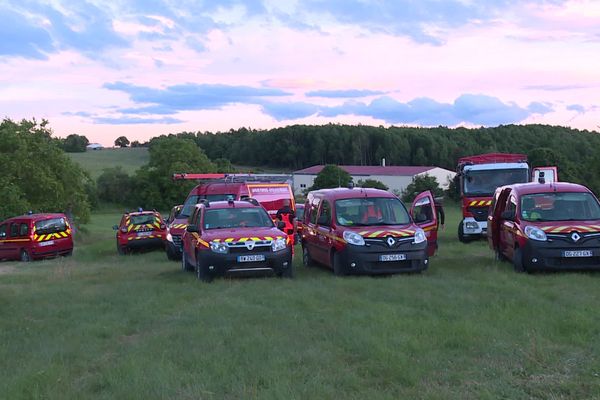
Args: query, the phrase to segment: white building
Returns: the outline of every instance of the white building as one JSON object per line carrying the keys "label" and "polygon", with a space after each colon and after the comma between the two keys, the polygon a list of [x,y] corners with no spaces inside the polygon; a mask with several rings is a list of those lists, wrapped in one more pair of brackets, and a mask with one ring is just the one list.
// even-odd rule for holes
{"label": "white building", "polygon": [[[429,175],[435,177],[441,188],[446,190],[451,180],[455,177],[456,173],[439,167],[431,166],[363,166],[342,165],[338,166],[351,175],[355,184],[362,180],[371,179],[379,181],[388,187],[390,191],[396,191],[401,192],[409,185],[415,176]],[[324,168],[324,165],[317,165],[293,172],[293,189],[295,194],[300,194],[313,185],[314,180],[319,172]]]}
{"label": "white building", "polygon": [[102,150],[104,148],[101,144],[97,143],[91,143],[86,146],[86,150]]}

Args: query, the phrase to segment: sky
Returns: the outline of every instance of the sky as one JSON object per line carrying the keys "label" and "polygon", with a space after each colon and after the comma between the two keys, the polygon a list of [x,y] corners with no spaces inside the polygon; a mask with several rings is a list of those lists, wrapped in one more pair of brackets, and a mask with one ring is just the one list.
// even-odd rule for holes
{"label": "sky", "polygon": [[462,126],[471,127],[539,123],[600,131],[600,0],[164,0],[101,1],[21,0],[0,0],[0,112],[5,119],[47,119],[56,136],[64,137],[73,133],[84,135],[91,141],[110,146],[119,135],[142,141],[163,134],[182,132],[226,131],[239,128],[266,129],[294,124],[340,123],[391,126]]}

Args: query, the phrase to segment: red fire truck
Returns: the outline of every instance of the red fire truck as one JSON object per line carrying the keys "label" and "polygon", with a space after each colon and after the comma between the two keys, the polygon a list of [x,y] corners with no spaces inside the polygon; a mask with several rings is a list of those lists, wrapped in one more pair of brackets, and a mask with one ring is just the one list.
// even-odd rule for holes
{"label": "red fire truck", "polygon": [[492,203],[492,197],[497,187],[518,183],[526,183],[534,179],[538,181],[540,177],[548,183],[554,182],[558,180],[556,167],[536,167],[531,171],[525,154],[491,153],[459,158],[457,172],[460,184],[462,210],[463,218],[458,227],[458,237],[461,242],[465,243],[485,236],[487,232],[487,220],[489,207]]}
{"label": "red fire truck", "polygon": [[284,204],[284,200],[289,200],[291,209],[295,210],[294,196],[287,175],[230,174],[203,174],[182,173],[173,175],[173,180],[195,180],[200,183],[192,189],[176,219],[170,223],[167,237],[168,241],[168,253],[169,259],[181,259],[181,239],[189,217],[197,203],[204,199],[210,202],[231,200],[238,201],[248,198],[255,199],[268,213],[271,219],[275,220],[276,213]]}

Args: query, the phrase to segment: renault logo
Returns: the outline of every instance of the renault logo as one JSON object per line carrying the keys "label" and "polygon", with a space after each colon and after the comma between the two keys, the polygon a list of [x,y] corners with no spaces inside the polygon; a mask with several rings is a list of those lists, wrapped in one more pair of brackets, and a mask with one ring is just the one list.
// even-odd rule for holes
{"label": "renault logo", "polygon": [[577,242],[581,237],[577,232],[573,232],[571,235],[571,239],[575,242]]}
{"label": "renault logo", "polygon": [[246,241],[245,244],[246,248],[251,251],[255,246],[255,242],[253,241]]}
{"label": "renault logo", "polygon": [[392,247],[395,243],[395,239],[391,236],[387,238],[386,242],[389,247]]}

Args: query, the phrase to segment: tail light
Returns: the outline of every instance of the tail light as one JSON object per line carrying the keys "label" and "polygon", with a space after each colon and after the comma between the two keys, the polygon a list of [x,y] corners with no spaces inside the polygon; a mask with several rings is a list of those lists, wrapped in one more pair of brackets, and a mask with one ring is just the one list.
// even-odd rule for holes
{"label": "tail light", "polygon": [[125,227],[121,227],[121,229],[120,229],[122,233],[127,233],[127,228]]}

